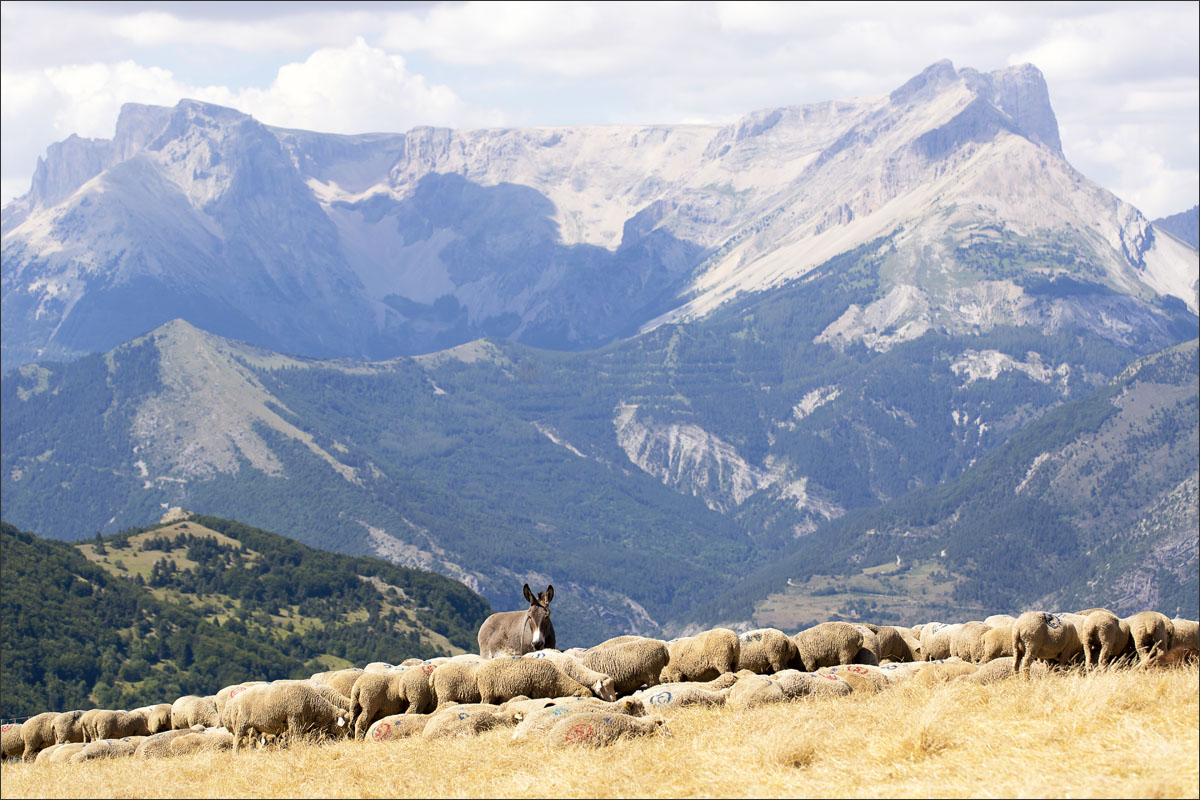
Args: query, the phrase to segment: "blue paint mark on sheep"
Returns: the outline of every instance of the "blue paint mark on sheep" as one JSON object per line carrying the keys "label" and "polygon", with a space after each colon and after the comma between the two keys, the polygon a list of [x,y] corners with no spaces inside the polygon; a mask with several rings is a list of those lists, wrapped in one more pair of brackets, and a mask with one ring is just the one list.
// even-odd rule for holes
{"label": "blue paint mark on sheep", "polygon": [[467,719],[470,715],[466,712],[459,712],[457,715],[458,720],[462,720]]}
{"label": "blue paint mark on sheep", "polygon": [[671,702],[672,697],[672,693],[668,691],[663,691],[650,698],[650,705],[665,705]]}

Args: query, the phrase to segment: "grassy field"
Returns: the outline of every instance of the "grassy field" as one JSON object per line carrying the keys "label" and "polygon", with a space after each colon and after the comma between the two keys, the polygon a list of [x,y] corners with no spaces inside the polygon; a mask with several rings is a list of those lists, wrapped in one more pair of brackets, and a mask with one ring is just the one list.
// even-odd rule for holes
{"label": "grassy field", "polygon": [[687,708],[666,712],[671,735],[624,740],[605,750],[552,750],[542,742],[512,743],[509,729],[491,731],[476,739],[371,743],[347,741],[241,753],[204,754],[152,761],[119,760],[71,765],[5,764],[0,772],[2,797],[631,797],[717,796],[722,797],[1197,797],[1200,792],[1200,702],[1200,672],[1193,666],[1157,672],[1110,671],[1086,675],[1077,670],[1031,681],[1017,678],[986,686],[960,681],[924,687],[908,682],[882,692],[834,699],[805,699],[740,711],[724,708]]}

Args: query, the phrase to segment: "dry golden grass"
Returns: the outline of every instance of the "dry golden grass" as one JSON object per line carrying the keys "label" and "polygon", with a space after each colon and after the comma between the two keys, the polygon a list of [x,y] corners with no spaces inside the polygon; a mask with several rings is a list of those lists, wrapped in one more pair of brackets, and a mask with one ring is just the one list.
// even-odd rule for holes
{"label": "dry golden grass", "polygon": [[673,736],[626,740],[599,751],[551,750],[542,742],[512,743],[510,729],[489,732],[477,739],[368,743],[348,741],[276,751],[206,754],[151,761],[120,760],[73,765],[5,764],[0,775],[3,797],[629,797],[897,796],[902,797],[1197,797],[1200,792],[1200,672],[1193,666],[1154,673],[1111,671],[1085,675],[1076,671],[1031,681],[1015,678],[985,687],[961,681],[923,687],[906,683],[878,694],[792,702],[742,711],[720,708],[687,708],[667,713]]}

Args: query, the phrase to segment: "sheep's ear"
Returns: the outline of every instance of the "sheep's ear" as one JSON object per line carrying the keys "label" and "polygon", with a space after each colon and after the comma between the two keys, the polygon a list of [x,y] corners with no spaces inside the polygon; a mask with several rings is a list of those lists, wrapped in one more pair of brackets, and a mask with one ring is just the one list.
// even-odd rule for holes
{"label": "sheep's ear", "polygon": [[544,594],[545,596],[545,602],[548,603],[553,599],[554,590],[552,585],[548,585],[547,589]]}
{"label": "sheep's ear", "polygon": [[528,584],[526,583],[523,588],[524,599],[531,604],[535,603],[535,599],[531,590]]}

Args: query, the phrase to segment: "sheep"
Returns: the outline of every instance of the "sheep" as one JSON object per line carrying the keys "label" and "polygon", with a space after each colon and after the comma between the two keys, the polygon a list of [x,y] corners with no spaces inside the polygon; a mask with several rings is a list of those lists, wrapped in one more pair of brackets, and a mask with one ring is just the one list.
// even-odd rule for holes
{"label": "sheep", "polygon": [[640,717],[604,712],[588,712],[571,716],[558,722],[547,734],[547,742],[554,747],[599,747],[609,745],[622,738],[658,733],[670,735],[664,719],[660,717]]}
{"label": "sheep", "polygon": [[[1016,659],[1010,655],[991,660],[984,664],[975,672],[962,678],[965,680],[985,685],[1003,680],[1016,674],[1014,667]],[[1050,672],[1050,668],[1046,661],[1034,661],[1030,667],[1030,677],[1044,677]]]}
{"label": "sheep", "polygon": [[951,646],[953,638],[961,627],[961,623],[948,625],[943,623],[935,622],[925,624],[922,628],[920,636],[921,647],[924,659],[929,661],[946,659],[951,657]]}
{"label": "sheep", "polygon": [[79,742],[73,743],[53,744],[38,753],[35,762],[37,764],[44,764],[65,763],[76,753],[85,748],[85,743]]}
{"label": "sheep", "polygon": [[548,659],[530,659],[518,657],[499,657],[481,664],[475,669],[475,678],[481,702],[490,703],[505,701],[518,695],[524,695],[529,698],[576,696],[592,696],[592,689],[569,676]]}
{"label": "sheep", "polygon": [[740,643],[737,633],[727,628],[715,628],[690,637],[681,638],[668,643],[669,658],[660,675],[661,682],[704,681],[713,679],[723,674],[736,672],[740,651]]}
{"label": "sheep", "polygon": [[471,710],[459,710],[454,707],[433,714],[424,727],[421,734],[422,738],[429,739],[468,736],[477,736],[482,732],[505,725],[505,720],[503,716],[492,711],[483,709]]}
{"label": "sheep", "polygon": [[149,736],[138,744],[134,754],[134,758],[158,758],[172,755],[170,744],[175,738],[206,730],[204,726],[198,724],[189,728],[174,729]]}
{"label": "sheep", "polygon": [[833,674],[846,680],[855,692],[874,692],[889,687],[893,681],[886,670],[871,665],[852,664],[821,668],[817,671],[817,675]]}
{"label": "sheep", "polygon": [[240,741],[249,728],[261,734],[286,734],[293,736],[311,731],[338,735],[345,732],[350,718],[349,709],[332,704],[307,683],[299,682],[294,684],[254,686],[242,693],[232,705],[234,753],[238,751]]}
{"label": "sheep", "polygon": [[995,614],[987,617],[982,621],[991,628],[998,627],[1004,625],[1011,625],[1016,621],[1016,617],[1009,614]]}
{"label": "sheep", "polygon": [[863,635],[863,644],[850,663],[878,666],[880,660],[878,634],[873,626],[862,624],[853,625]]}
{"label": "sheep", "polygon": [[217,752],[233,749],[233,735],[224,728],[214,728],[201,732],[190,732],[183,736],[173,739],[169,745],[171,754],[176,756],[201,752]]}
{"label": "sheep", "polygon": [[1173,631],[1171,644],[1173,648],[1184,647],[1200,651],[1200,625],[1197,621],[1180,618],[1171,619]]}
{"label": "sheep", "polygon": [[948,660],[930,664],[917,671],[913,679],[913,684],[926,686],[950,681],[961,677],[973,675],[980,669],[978,665],[961,661],[952,661]]}
{"label": "sheep", "polygon": [[777,682],[763,675],[755,674],[740,678],[736,684],[728,690],[726,705],[735,709],[743,709],[765,704],[783,701],[787,698]]}
{"label": "sheep", "polygon": [[1082,646],[1075,620],[1081,619],[1072,615],[1057,615],[1044,612],[1029,611],[1022,614],[1012,626],[1012,646],[1017,671],[1028,675],[1030,659],[1051,659],[1064,663],[1082,652]]}
{"label": "sheep", "polygon": [[[481,696],[476,678],[477,669],[486,661],[477,657],[473,660],[451,661],[440,665],[433,671],[430,681],[436,701],[436,709],[440,710],[454,704],[481,702]],[[509,660],[512,656],[503,658]]]}
{"label": "sheep", "polygon": [[208,727],[218,724],[219,715],[230,698],[245,690],[242,685],[225,688],[217,696],[201,697],[189,695],[178,698],[171,705],[171,728],[176,730],[189,728],[197,724]]}
{"label": "sheep", "polygon": [[[386,672],[396,666],[386,662],[370,662],[362,670],[366,672]],[[315,680],[328,674],[323,672],[312,675],[311,677]]]}
{"label": "sheep", "polygon": [[1000,658],[1013,657],[1012,641],[1012,627],[1015,622],[1015,619],[1010,622],[1000,621],[993,627],[984,632],[982,636],[979,663],[987,663]]}
{"label": "sheep", "polygon": [[984,653],[983,636],[991,628],[986,623],[979,621],[970,621],[963,624],[953,635],[951,639],[950,656],[959,658],[972,663],[982,663]]}
{"label": "sheep", "polygon": [[172,714],[173,704],[167,703],[163,703],[134,709],[145,714],[147,720],[148,736],[173,728]]}
{"label": "sheep", "polygon": [[397,714],[388,716],[375,721],[368,730],[365,739],[369,741],[380,742],[421,735],[427,722],[434,714]]}
{"label": "sheep", "polygon": [[919,637],[913,635],[910,629],[887,625],[866,625],[875,632],[878,643],[878,649],[877,653],[879,661],[908,662],[918,661],[922,657]]}
{"label": "sheep", "polygon": [[809,696],[844,696],[852,693],[853,689],[847,681],[838,675],[829,673],[809,673],[794,669],[787,669],[772,676],[787,699]]}
{"label": "sheep", "polygon": [[406,711],[408,703],[404,690],[404,678],[408,670],[398,672],[387,672],[383,673],[363,672],[358,675],[352,687],[348,704],[355,739],[363,739],[370,725],[377,719]]}
{"label": "sheep", "polygon": [[407,667],[419,666],[427,662],[419,658],[414,657],[403,660],[398,666]]}
{"label": "sheep", "polygon": [[90,720],[89,737],[91,741],[110,739],[117,739],[129,736],[149,736],[148,717],[144,711],[118,711],[104,710]]}
{"label": "sheep", "polygon": [[602,712],[626,714],[632,716],[641,716],[645,714],[645,707],[642,701],[631,696],[611,703],[590,698],[572,698],[555,701],[555,705],[549,706],[524,715],[518,722],[512,738],[517,741],[543,736],[558,722],[567,716],[584,712]]}
{"label": "sheep", "polygon": [[1145,662],[1139,665],[1138,670],[1167,669],[1185,664],[1194,664],[1200,661],[1200,650],[1187,646],[1172,647],[1167,653],[1159,653],[1153,656]]}
{"label": "sheep", "polygon": [[81,721],[84,712],[79,710],[58,714],[51,723],[54,733],[54,742],[58,744],[85,741],[84,732]]}
{"label": "sheep", "polygon": [[68,762],[74,764],[92,760],[106,758],[123,758],[133,756],[142,737],[100,739],[89,743],[69,757]]}
{"label": "sheep", "polygon": [[657,709],[674,708],[691,705],[724,705],[731,689],[730,687],[719,690],[708,690],[689,683],[663,684],[634,693],[632,697],[642,702],[645,707]]}
{"label": "sheep", "polygon": [[1110,664],[1123,654],[1130,642],[1130,630],[1127,622],[1108,610],[1098,609],[1086,616],[1080,631],[1080,637],[1087,670],[1092,670]]}
{"label": "sheep", "polygon": [[772,673],[787,667],[796,656],[796,645],[786,633],[774,628],[763,628],[746,632],[739,635],[740,646],[737,666],[738,670],[747,669],[759,674]]}
{"label": "sheep", "polygon": [[[589,652],[610,647],[628,644],[631,642],[646,640],[650,638],[638,635],[626,634],[613,637],[589,648]],[[660,640],[652,639],[652,641],[662,641]]]}
{"label": "sheep", "polygon": [[598,697],[606,701],[616,700],[617,694],[614,681],[609,675],[591,668],[572,656],[567,655],[555,650],[546,649],[525,655],[524,658],[545,658],[574,680],[589,688]]}
{"label": "sheep", "polygon": [[799,632],[792,637],[797,649],[797,654],[790,666],[804,671],[813,672],[821,667],[852,663],[859,650],[863,647],[863,635],[853,624],[842,622],[827,622]]}
{"label": "sheep", "polygon": [[322,673],[313,676],[311,680],[333,687],[344,696],[348,698],[358,677],[364,673],[363,669],[352,668]]}
{"label": "sheep", "polygon": [[4,760],[21,755],[24,749],[25,745],[21,735],[22,723],[6,723],[0,726],[0,759]]}
{"label": "sheep", "polygon": [[1155,655],[1162,654],[1170,649],[1173,626],[1169,618],[1159,612],[1143,611],[1128,618],[1130,637],[1140,662],[1143,664]]}
{"label": "sheep", "polygon": [[[217,715],[220,716],[223,712],[227,703],[242,692],[251,687],[260,685],[264,685],[267,681],[254,680],[231,685],[224,687],[218,691],[216,695],[212,697],[216,708]],[[212,725],[210,723],[197,720],[192,724],[204,724],[206,727]]]}
{"label": "sheep", "polygon": [[626,640],[612,644],[607,642],[588,650],[579,660],[587,667],[610,676],[613,681],[613,687],[617,695],[625,695],[636,691],[644,685],[650,687],[659,683],[660,676],[670,657],[669,649],[666,643],[660,640],[642,637],[618,637]]}
{"label": "sheep", "polygon": [[23,761],[32,761],[38,752],[55,744],[53,724],[60,712],[43,712],[28,719],[21,725],[21,734],[24,745],[22,757]]}

